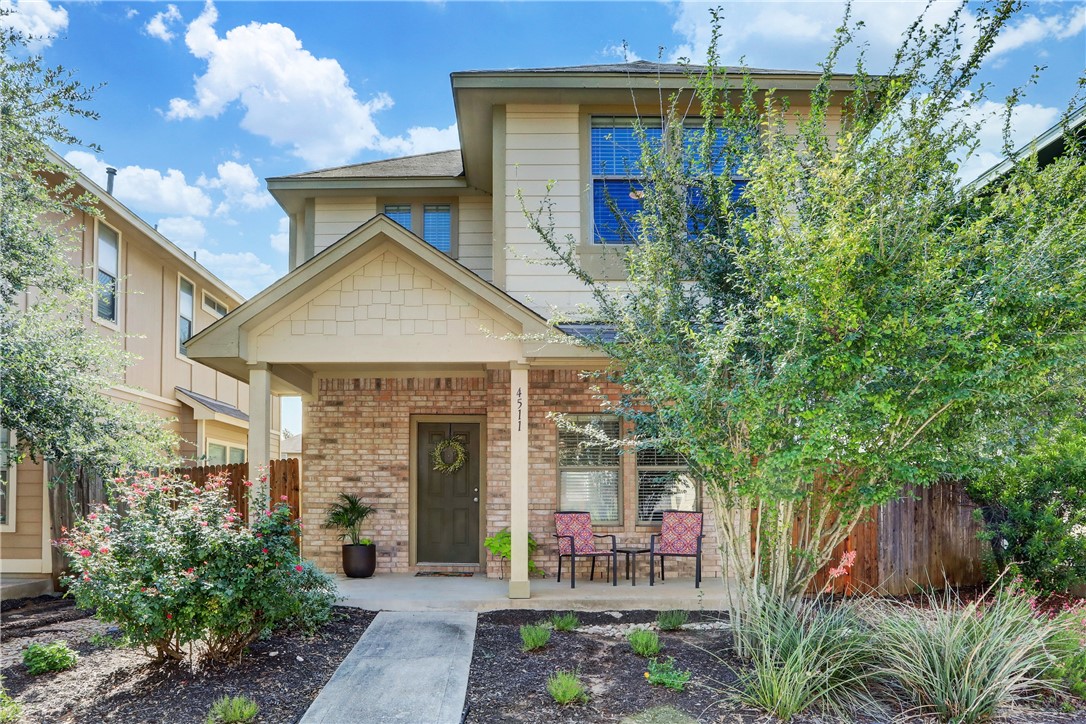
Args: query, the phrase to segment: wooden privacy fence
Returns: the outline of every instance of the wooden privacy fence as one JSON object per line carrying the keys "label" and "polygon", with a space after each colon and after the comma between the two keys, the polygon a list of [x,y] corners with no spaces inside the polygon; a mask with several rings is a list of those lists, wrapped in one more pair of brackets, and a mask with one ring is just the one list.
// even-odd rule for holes
{"label": "wooden privacy fence", "polygon": [[[247,520],[249,513],[249,494],[251,489],[243,483],[251,479],[255,486],[259,482],[249,477],[249,463],[235,464],[182,468],[177,471],[178,475],[188,475],[192,481],[202,483],[212,476],[220,476],[228,480],[228,493],[236,510]],[[290,506],[292,518],[299,518],[300,486],[299,462],[297,458],[270,460],[266,471],[270,493],[270,500],[273,506],[284,500]]]}
{"label": "wooden privacy fence", "polygon": [[900,500],[872,509],[834,553],[832,563],[820,571],[810,589],[812,593],[822,591],[829,581],[828,569],[837,565],[845,551],[856,551],[856,564],[844,576],[834,580],[834,592],[839,593],[877,593],[887,595],[902,595],[915,592],[918,587],[970,586],[982,583],[980,526],[972,514],[976,507],[960,483],[941,483],[930,487],[909,489]]}

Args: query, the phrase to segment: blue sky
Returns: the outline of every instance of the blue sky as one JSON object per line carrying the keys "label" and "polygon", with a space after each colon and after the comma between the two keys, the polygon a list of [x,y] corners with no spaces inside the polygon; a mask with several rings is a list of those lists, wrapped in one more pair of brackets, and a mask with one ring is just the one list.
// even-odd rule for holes
{"label": "blue sky", "polygon": [[[458,147],[448,73],[459,70],[605,63],[621,59],[626,41],[631,59],[703,58],[709,35],[709,7],[723,7],[722,61],[734,64],[743,56],[752,66],[809,69],[824,57],[830,36],[842,17],[843,2],[467,2],[53,2],[45,0],[0,0],[11,14],[2,20],[41,37],[36,46],[48,63],[73,68],[85,85],[103,84],[92,104],[102,118],[73,125],[79,137],[102,146],[101,154],[70,148],[56,149],[104,186],[106,164],[119,168],[116,196],[247,297],[286,273],[286,219],[264,188],[264,178],[328,166]],[[1049,66],[1028,96],[1016,120],[1016,135],[1023,142],[1056,122],[1086,65],[1086,3],[1049,1],[1029,4],[1000,41],[985,74],[996,100],[1027,77],[1035,64]],[[923,7],[921,2],[856,2],[853,14],[864,21],[873,70],[886,62],[902,31]],[[994,122],[981,151],[963,175],[976,174],[999,159],[1000,131]],[[936,1],[932,14],[944,18],[956,3]]]}

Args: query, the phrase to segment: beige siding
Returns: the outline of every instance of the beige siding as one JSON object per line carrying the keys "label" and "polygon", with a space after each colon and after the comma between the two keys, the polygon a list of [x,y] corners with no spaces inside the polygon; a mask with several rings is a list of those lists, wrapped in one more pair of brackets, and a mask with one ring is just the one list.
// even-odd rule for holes
{"label": "beige siding", "polygon": [[492,240],[492,205],[490,197],[461,197],[459,201],[459,238],[458,261],[487,281],[493,281]]}
{"label": "beige siding", "polygon": [[[16,472],[16,522],[15,531],[0,533],[0,552],[4,561],[27,561],[39,566],[42,559],[43,484],[43,471],[40,463],[35,463],[27,459],[17,465]],[[10,567],[3,567],[4,572],[40,572],[38,571],[12,571]]]}
{"label": "beige siding", "polygon": [[[580,112],[576,105],[527,106],[510,104],[506,110],[505,225],[509,250],[506,255],[506,292],[546,316],[553,307],[567,312],[592,301],[587,289],[560,267],[542,265],[532,260],[548,258],[552,255],[527,224],[523,208],[535,210],[546,197],[552,204],[555,233],[560,240],[570,236],[580,243],[582,206],[580,156]],[[517,198],[518,190],[523,196],[523,202]]]}
{"label": "beige siding", "polygon": [[375,197],[362,197],[360,198],[319,198],[315,200],[314,253],[319,253],[365,222],[374,217],[377,212]]}

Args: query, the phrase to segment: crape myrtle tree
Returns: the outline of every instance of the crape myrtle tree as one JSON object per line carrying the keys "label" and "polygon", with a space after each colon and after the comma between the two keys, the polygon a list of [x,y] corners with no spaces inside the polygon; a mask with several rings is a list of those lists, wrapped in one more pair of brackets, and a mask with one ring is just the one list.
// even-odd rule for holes
{"label": "crape myrtle tree", "polygon": [[85,271],[71,261],[79,258],[80,227],[72,221],[76,210],[98,215],[93,195],[80,193],[64,168],[47,158],[48,144],[79,144],[65,126],[67,119],[96,117],[86,106],[92,93],[63,68],[46,68],[40,56],[26,52],[27,37],[7,28],[0,38],[0,320],[0,425],[14,432],[18,444],[12,454],[50,460],[60,481],[71,482],[79,475],[109,474],[117,470],[160,465],[167,463],[177,438],[163,427],[161,418],[101,394],[123,380],[124,369],[133,359],[121,349],[119,335],[104,335],[85,321],[96,292]]}
{"label": "crape myrtle tree", "polygon": [[[623,395],[604,399],[606,407],[635,424],[634,444],[662,447],[681,453],[713,502],[734,615],[755,610],[769,598],[795,603],[870,507],[891,501],[913,486],[972,476],[1006,457],[1073,410],[1086,362],[1086,174],[1080,145],[1069,137],[1066,155],[1043,169],[1025,157],[998,183],[981,188],[961,184],[957,160],[976,148],[983,118],[984,88],[975,81],[982,62],[1020,4],[1003,2],[965,12],[964,5],[942,25],[919,19],[908,29],[887,74],[871,76],[860,57],[843,98],[832,89],[842,53],[855,44],[847,15],[806,104],[790,104],[746,73],[724,74],[712,45],[706,66],[689,68],[689,92],[662,102],[663,130],[640,129],[640,212],[626,220],[632,243],[619,252],[628,277],[626,284],[600,284],[580,265],[574,238],[556,233],[547,202],[527,210],[529,222],[550,249],[550,263],[569,269],[591,290],[595,303],[578,318],[606,325],[616,332],[579,341],[607,353],[615,362],[602,376],[620,384]],[[1019,93],[1008,98],[1001,122],[1007,124]]]}

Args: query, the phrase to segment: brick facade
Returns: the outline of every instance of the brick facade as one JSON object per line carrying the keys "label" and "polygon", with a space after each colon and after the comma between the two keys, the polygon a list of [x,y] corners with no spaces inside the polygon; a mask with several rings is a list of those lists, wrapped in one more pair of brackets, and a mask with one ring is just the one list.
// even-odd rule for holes
{"label": "brick facade", "polygon": [[[492,370],[475,377],[326,379],[320,381],[318,398],[305,406],[302,497],[303,551],[327,571],[340,571],[340,544],[334,532],[321,528],[324,511],[341,491],[357,493],[379,511],[367,521],[365,532],[377,542],[379,572],[410,573],[410,490],[411,428],[413,415],[486,415],[486,482],[482,524],[487,536],[509,526],[509,372]],[[599,414],[600,402],[590,384],[574,370],[531,370],[529,374],[529,527],[540,546],[533,560],[550,576],[558,569],[552,515],[558,504],[557,469],[557,429],[546,413]],[[636,525],[637,493],[635,456],[622,455],[623,525],[598,528],[599,533],[615,533],[620,546],[645,545],[656,527]],[[704,577],[720,576],[721,567],[708,499],[703,495],[706,523]],[[693,575],[693,560],[677,560],[668,567],[678,575]],[[488,557],[487,576],[498,577],[499,562]]]}

